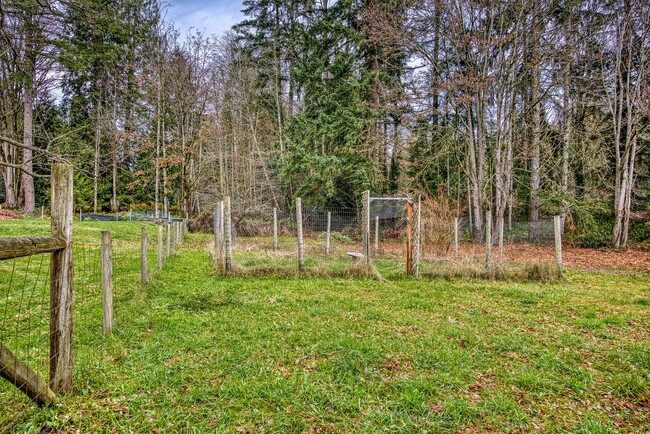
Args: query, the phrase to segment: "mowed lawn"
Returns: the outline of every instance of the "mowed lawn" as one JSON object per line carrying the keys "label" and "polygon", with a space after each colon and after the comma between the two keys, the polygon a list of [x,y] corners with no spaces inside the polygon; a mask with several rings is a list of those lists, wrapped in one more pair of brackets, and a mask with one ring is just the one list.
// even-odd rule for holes
{"label": "mowed lawn", "polygon": [[[115,280],[115,330],[108,338],[102,335],[100,290],[78,288],[74,324],[74,392],[63,397],[57,407],[38,409],[5,381],[0,385],[0,429],[9,432],[288,432],[578,432],[583,433],[646,432],[650,426],[650,274],[598,274],[567,270],[565,282],[556,284],[393,278],[388,280],[328,278],[221,277],[214,272],[207,246],[211,237],[193,233],[146,287],[139,284],[138,249],[141,223],[82,223],[75,224],[75,235],[81,243],[98,243],[100,228],[112,228],[114,238],[124,240],[121,253],[131,255],[117,266]],[[0,236],[48,233],[48,222],[1,222]],[[6,282],[0,281],[0,300],[5,301]],[[150,242],[155,245],[155,230],[150,227]],[[153,246],[150,267],[155,267]]]}

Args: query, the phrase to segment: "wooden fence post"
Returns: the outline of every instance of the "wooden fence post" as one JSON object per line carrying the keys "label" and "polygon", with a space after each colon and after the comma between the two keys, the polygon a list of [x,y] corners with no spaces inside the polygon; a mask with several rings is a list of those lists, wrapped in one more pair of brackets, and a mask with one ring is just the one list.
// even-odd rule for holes
{"label": "wooden fence post", "polygon": [[378,257],[379,253],[379,216],[375,216],[375,235],[375,257]]}
{"label": "wooden fence post", "polygon": [[419,271],[421,248],[420,250],[421,234],[421,194],[418,198],[417,222],[416,226],[415,247],[415,264],[414,275],[419,278]]}
{"label": "wooden fence post", "polygon": [[224,247],[225,233],[225,204],[223,200],[220,203],[220,220],[219,224],[220,242],[220,248],[222,251]]}
{"label": "wooden fence post", "polygon": [[498,217],[498,251],[499,261],[503,261],[504,257],[504,226],[505,224],[503,216]]}
{"label": "wooden fence post", "polygon": [[159,270],[162,269],[163,265],[163,228],[162,224],[158,223],[158,232],[157,245],[158,249],[157,260],[157,267]]}
{"label": "wooden fence post", "polygon": [[492,220],[491,211],[486,211],[485,218],[485,235],[486,257],[486,266],[489,268],[492,264],[492,254],[491,250],[492,246],[492,232],[491,234]]}
{"label": "wooden fence post", "polygon": [[102,286],[103,320],[103,330],[104,334],[109,334],[113,327],[113,287],[112,256],[112,246],[111,231],[101,231],[101,264]]}
{"label": "wooden fence post", "polygon": [[51,234],[64,240],[66,247],[51,253],[50,268],[50,388],[56,394],[67,391],[72,390],[72,325],[73,287],[73,256],[72,231],[73,209],[73,169],[71,165],[59,164],[53,164],[51,172]]}
{"label": "wooden fence post", "polygon": [[278,250],[278,228],[277,211],[277,207],[274,207],[273,210],[273,250],[276,251]]}
{"label": "wooden fence post", "polygon": [[368,190],[363,192],[362,199],[362,238],[364,254],[366,263],[366,267],[369,268],[371,263],[370,258],[370,191]]}
{"label": "wooden fence post", "polygon": [[165,222],[166,238],[166,258],[167,260],[170,256],[171,238],[171,226],[169,222]]}
{"label": "wooden fence post", "polygon": [[562,250],[562,224],[560,216],[554,216],[554,237],[555,243],[556,261],[558,269],[558,274],[561,280],[563,277]]}
{"label": "wooden fence post", "polygon": [[224,267],[226,272],[230,272],[232,268],[232,223],[231,204],[231,200],[229,196],[226,196],[224,203],[225,208],[224,211],[224,246],[225,250]]}
{"label": "wooden fence post", "polygon": [[458,259],[459,255],[459,219],[457,216],[454,220],[454,258]]}
{"label": "wooden fence post", "polygon": [[406,205],[407,207],[407,221],[406,248],[406,275],[413,275],[413,249],[412,238],[413,234],[412,230],[413,210],[413,203],[409,200]]}
{"label": "wooden fence post", "polygon": [[178,238],[177,233],[177,223],[173,221],[171,223],[172,247],[172,254],[175,254],[177,249]]}
{"label": "wooden fence post", "polygon": [[304,265],[304,243],[303,238],[302,215],[302,211],[301,198],[296,198],[296,219],[297,231],[298,253],[298,265],[299,271],[303,271]]}
{"label": "wooden fence post", "polygon": [[326,255],[330,255],[331,232],[331,211],[327,211],[327,218],[326,239]]}
{"label": "wooden fence post", "polygon": [[215,258],[217,254],[218,256],[219,248],[219,224],[220,226],[219,219],[220,215],[219,208],[218,206],[214,208],[213,213],[213,234],[214,240]]}
{"label": "wooden fence post", "polygon": [[141,232],[141,282],[143,285],[148,283],[147,257],[147,252],[148,236],[146,227],[143,226]]}

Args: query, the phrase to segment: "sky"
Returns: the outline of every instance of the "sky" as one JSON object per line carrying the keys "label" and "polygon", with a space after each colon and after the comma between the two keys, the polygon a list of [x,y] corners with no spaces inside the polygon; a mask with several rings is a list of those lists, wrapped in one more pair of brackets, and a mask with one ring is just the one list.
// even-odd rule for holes
{"label": "sky", "polygon": [[230,1],[226,0],[170,0],[170,5],[167,11],[166,21],[173,22],[176,28],[180,30],[181,35],[185,35],[189,30],[203,32],[207,35],[213,34],[219,36],[229,29],[233,25],[244,19],[241,9],[243,8],[241,0]]}

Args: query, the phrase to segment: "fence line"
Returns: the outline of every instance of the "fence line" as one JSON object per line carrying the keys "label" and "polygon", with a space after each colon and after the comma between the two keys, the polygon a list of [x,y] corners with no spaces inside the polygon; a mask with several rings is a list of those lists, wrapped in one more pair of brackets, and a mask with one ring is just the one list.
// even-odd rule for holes
{"label": "fence line", "polygon": [[[103,332],[108,333],[113,326],[112,315],[113,290],[112,273],[115,249],[109,232],[102,232],[102,242],[98,239],[96,244],[73,243],[72,232],[73,211],[72,206],[72,167],[56,163],[52,168],[52,219],[50,236],[15,237],[0,238],[0,279],[5,294],[0,294],[0,342],[0,375],[14,386],[14,394],[20,390],[39,405],[50,404],[57,400],[57,395],[72,389],[72,350],[73,292],[76,299],[75,310],[94,309],[99,305],[91,300],[99,300],[100,288],[103,310]],[[159,256],[164,230],[158,230],[158,252]],[[123,265],[132,267],[133,260],[125,255]],[[118,246],[117,257],[131,249],[121,250]]]}
{"label": "fence line", "polygon": [[[379,261],[386,259],[405,261],[406,275],[421,275],[420,262],[427,262],[427,276],[434,270],[431,263],[454,260],[459,269],[481,257],[482,268],[499,274],[503,267],[517,267],[519,262],[514,251],[520,241],[535,245],[553,244],[554,230],[551,219],[542,219],[534,225],[526,221],[505,222],[497,215],[489,213],[480,240],[472,236],[467,219],[453,214],[453,210],[426,209],[430,204],[425,198],[416,202],[406,197],[376,197],[366,194],[363,209],[302,207],[302,213],[271,208],[267,210],[231,210],[234,249],[253,253],[257,248],[264,252],[264,258],[256,260],[254,255],[237,266],[245,275],[247,267],[254,267],[256,262],[267,262],[265,266],[259,265],[259,270],[274,274],[287,256],[286,250],[288,239],[295,245],[300,220],[302,227],[304,249],[300,249],[291,257],[298,260],[299,268],[322,269],[331,250],[335,257],[344,252],[357,259],[364,258],[370,270],[370,254]],[[223,253],[216,238],[219,231],[215,231],[215,262],[222,271]],[[247,237],[269,237],[267,242],[264,238],[248,241]],[[484,242],[487,230],[490,242]],[[560,269],[562,262],[555,261]],[[544,263],[553,264],[548,258]],[[371,250],[371,238],[375,244]],[[477,262],[472,267],[481,267]],[[272,257],[279,258],[273,263]]]}

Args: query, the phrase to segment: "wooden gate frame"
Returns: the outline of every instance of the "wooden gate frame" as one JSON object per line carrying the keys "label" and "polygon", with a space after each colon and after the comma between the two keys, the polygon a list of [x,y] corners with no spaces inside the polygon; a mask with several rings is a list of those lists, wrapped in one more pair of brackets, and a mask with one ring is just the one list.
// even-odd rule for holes
{"label": "wooden gate frame", "polygon": [[400,200],[406,202],[407,222],[405,247],[406,249],[406,275],[415,275],[413,264],[413,200],[408,197],[383,197],[371,198],[369,189],[362,194],[362,238],[364,254],[367,267],[371,266],[370,265],[370,203],[373,199],[386,200]]}
{"label": "wooden gate frame", "polygon": [[46,253],[51,253],[50,268],[50,334],[49,357],[49,387],[35,373],[0,342],[0,376],[11,382],[39,405],[55,403],[57,394],[72,390],[72,316],[73,294],[73,248],[72,239],[73,203],[73,169],[71,165],[55,163],[51,169],[51,236],[0,238],[0,260],[9,259]]}

